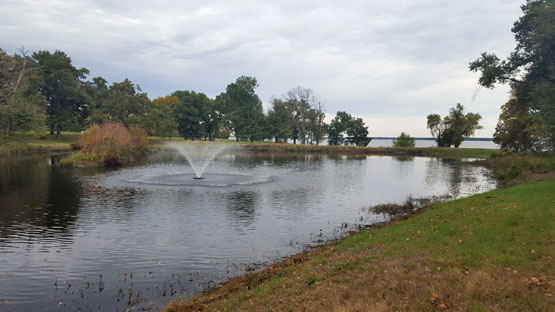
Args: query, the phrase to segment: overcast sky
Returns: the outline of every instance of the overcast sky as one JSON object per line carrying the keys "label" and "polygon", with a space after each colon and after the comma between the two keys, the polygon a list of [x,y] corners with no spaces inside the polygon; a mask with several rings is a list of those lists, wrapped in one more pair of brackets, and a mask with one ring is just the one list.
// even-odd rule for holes
{"label": "overcast sky", "polygon": [[61,49],[71,57],[75,66],[88,68],[92,76],[101,76],[112,83],[128,78],[139,85],[152,98],[167,95],[176,90],[194,90],[213,97],[225,90],[226,85],[242,75],[256,76],[260,86],[256,91],[267,106],[272,97],[281,96],[295,86],[310,87],[323,102],[328,116],[332,116],[340,109],[367,120],[371,136],[397,136],[402,130],[414,136],[429,136],[426,126],[426,116],[430,113],[447,114],[449,108],[460,102],[470,111],[482,114],[484,128],[475,134],[480,137],[492,137],[501,105],[508,99],[508,88],[503,86],[492,90],[482,89],[474,100],[478,75],[468,71],[468,63],[485,51],[494,52],[505,58],[515,46],[510,28],[520,14],[521,0],[476,0],[454,1],[445,0],[351,1],[295,0],[277,1],[241,1],[87,0],[3,0],[0,12],[0,47],[13,54],[22,44],[29,51]]}

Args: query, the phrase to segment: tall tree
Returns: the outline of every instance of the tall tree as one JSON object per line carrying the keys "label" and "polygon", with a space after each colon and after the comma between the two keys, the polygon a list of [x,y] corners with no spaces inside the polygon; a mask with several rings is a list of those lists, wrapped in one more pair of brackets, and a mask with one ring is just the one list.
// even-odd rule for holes
{"label": "tall tree", "polygon": [[174,113],[177,121],[180,135],[187,139],[201,139],[214,141],[218,134],[223,120],[222,103],[219,99],[214,100],[209,98],[204,93],[197,93],[193,91],[177,91],[171,94],[181,101],[175,106]]}
{"label": "tall tree", "polygon": [[275,140],[275,142],[284,142],[293,135],[293,130],[290,107],[283,100],[279,99],[274,99],[272,103],[272,107],[268,113],[267,122],[268,130],[267,128],[268,137]]}
{"label": "tall tree", "polygon": [[226,92],[220,95],[217,100],[221,103],[223,111],[230,122],[235,134],[237,140],[247,140],[252,141],[264,138],[264,130],[263,126],[264,116],[262,107],[262,103],[255,91],[258,86],[256,78],[245,76],[241,76],[233,83],[229,84],[226,88]]}
{"label": "tall tree", "polygon": [[499,120],[494,133],[494,142],[500,145],[503,149],[517,151],[524,151],[531,150],[534,146],[532,131],[537,123],[529,113],[528,109],[523,109],[526,105],[519,105],[517,97],[513,97],[508,102],[501,106],[502,111],[499,117]]}
{"label": "tall tree", "polygon": [[178,125],[179,134],[185,139],[195,140],[196,139],[200,140],[205,137],[205,131],[203,123],[204,123],[206,112],[211,104],[209,99],[204,93],[197,93],[194,91],[174,91],[171,96],[177,97],[181,101],[175,107],[174,112]]}
{"label": "tall tree", "polygon": [[[555,26],[555,0],[528,0],[521,7],[523,14],[514,24],[512,30],[517,43],[516,48],[506,60],[502,60],[494,54],[484,53],[477,59],[470,63],[469,69],[474,72],[480,72],[479,85],[488,88],[494,88],[496,84],[510,84],[512,91],[511,101],[507,102],[500,117],[495,137],[504,149],[525,150],[533,148],[541,150],[546,149],[555,150]],[[515,123],[516,118],[522,119],[526,115],[525,122]]]}
{"label": "tall tree", "polygon": [[113,83],[109,88],[107,98],[102,104],[103,110],[108,116],[110,120],[118,121],[128,128],[132,125],[136,125],[140,123],[141,117],[147,112],[150,107],[151,103],[146,93],[142,92],[140,86],[135,84],[126,78],[121,83]]}
{"label": "tall tree", "polygon": [[451,108],[449,114],[442,119],[439,114],[431,114],[427,116],[427,126],[430,130],[432,135],[436,137],[437,144],[441,147],[449,147],[453,144],[455,148],[458,148],[465,138],[474,135],[475,130],[483,128],[479,123],[481,116],[475,113],[470,113],[464,114],[464,106],[459,103],[453,108]]}
{"label": "tall tree", "polygon": [[312,104],[315,100],[314,94],[311,89],[305,88],[299,86],[292,89],[287,92],[286,99],[287,102],[293,115],[292,118],[294,128],[298,138],[301,142],[301,144],[306,144],[308,135],[308,124],[309,112],[311,108]]}
{"label": "tall tree", "polygon": [[28,56],[26,51],[22,48],[19,53],[11,56],[0,48],[0,126],[3,130],[3,135],[8,136],[15,131],[22,130],[39,129],[44,126],[44,112],[45,104],[44,97],[37,93],[37,83],[40,83],[40,77],[38,74],[38,66],[35,61]]}
{"label": "tall tree", "polygon": [[347,125],[346,131],[348,136],[346,141],[351,144],[361,147],[365,147],[370,143],[371,139],[368,135],[368,127],[366,127],[364,122],[362,118],[351,118],[351,121]]}
{"label": "tall tree", "polygon": [[336,116],[330,123],[328,130],[328,145],[343,145],[345,141],[345,137],[344,135],[347,130],[348,126],[352,119],[351,115],[345,112],[337,112]]}
{"label": "tall tree", "polygon": [[427,128],[430,129],[432,136],[436,138],[437,145],[440,147],[448,147],[450,146],[450,142],[446,142],[445,139],[444,133],[446,128],[446,126],[441,117],[439,114],[429,114],[427,117]]}
{"label": "tall tree", "polygon": [[72,65],[71,58],[62,51],[55,51],[53,54],[48,51],[34,52],[33,57],[39,64],[43,78],[43,84],[38,90],[46,99],[48,104],[47,108],[48,122],[52,133],[56,132],[58,138],[63,128],[79,128],[81,122],[82,112],[86,104],[86,93],[82,87],[84,77],[85,79],[89,72],[86,68],[77,68]]}
{"label": "tall tree", "polygon": [[324,106],[321,101],[317,100],[313,108],[314,114],[315,119],[311,128],[312,134],[313,134],[313,138],[317,146],[322,141],[327,130],[328,125],[324,121],[325,119]]}
{"label": "tall tree", "polygon": [[144,115],[140,124],[148,133],[150,135],[170,138],[176,134],[178,125],[174,117],[174,110],[180,102],[179,98],[172,96],[168,96],[164,97],[160,97],[153,100],[151,105]]}

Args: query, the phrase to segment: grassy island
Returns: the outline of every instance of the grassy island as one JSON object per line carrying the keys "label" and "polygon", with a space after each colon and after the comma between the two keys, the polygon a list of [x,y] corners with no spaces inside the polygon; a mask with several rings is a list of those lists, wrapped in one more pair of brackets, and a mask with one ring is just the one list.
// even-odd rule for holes
{"label": "grassy island", "polygon": [[545,177],[539,180],[432,206],[413,216],[346,237],[337,243],[293,256],[285,261],[268,266],[264,271],[231,279],[222,287],[213,289],[192,300],[170,303],[164,312],[191,311],[427,311],[435,310],[470,311],[552,311],[555,304],[555,203],[555,177]]}

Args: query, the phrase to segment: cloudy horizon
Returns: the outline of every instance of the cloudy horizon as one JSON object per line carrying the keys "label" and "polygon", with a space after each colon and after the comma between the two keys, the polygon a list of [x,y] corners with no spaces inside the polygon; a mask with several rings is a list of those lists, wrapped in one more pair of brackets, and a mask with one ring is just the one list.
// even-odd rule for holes
{"label": "cloudy horizon", "polygon": [[510,29],[520,14],[521,1],[500,0],[455,2],[434,0],[422,1],[398,1],[394,4],[375,1],[348,3],[336,1],[156,1],[66,1],[6,0],[0,13],[1,48],[13,54],[23,45],[28,51],[59,50],[68,53],[76,67],[86,67],[91,73],[89,77],[102,76],[110,82],[117,82],[127,78],[139,85],[152,98],[168,95],[176,90],[194,90],[214,97],[225,90],[226,85],[242,75],[255,76],[259,83],[258,94],[267,107],[272,97],[280,97],[293,87],[300,86],[312,89],[325,105],[326,114],[331,117],[341,110],[366,119],[371,136],[397,136],[402,130],[418,137],[429,135],[426,125],[426,116],[431,113],[447,114],[449,109],[459,102],[470,112],[481,113],[483,129],[476,132],[476,137],[492,137],[501,106],[509,97],[509,88],[504,85],[493,90],[477,89],[478,74],[468,72],[468,63],[485,51],[494,52],[504,58],[514,49],[515,43]]}

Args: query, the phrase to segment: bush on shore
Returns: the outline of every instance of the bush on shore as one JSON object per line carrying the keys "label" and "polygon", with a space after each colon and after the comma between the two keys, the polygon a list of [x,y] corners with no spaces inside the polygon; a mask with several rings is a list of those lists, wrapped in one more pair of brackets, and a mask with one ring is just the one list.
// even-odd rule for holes
{"label": "bush on shore", "polygon": [[555,170],[555,157],[549,153],[539,155],[524,153],[519,154],[509,154],[502,157],[494,157],[486,161],[486,163],[492,170],[495,177],[496,178],[505,185],[512,185],[521,182],[535,179],[539,175],[552,175]]}
{"label": "bush on shore", "polygon": [[403,131],[398,138],[397,136],[397,139],[393,141],[393,146],[396,147],[415,147],[415,139],[408,134],[405,134]]}
{"label": "bush on shore", "polygon": [[145,152],[148,144],[148,138],[145,130],[139,127],[132,127],[128,129],[120,123],[110,122],[103,125],[93,125],[84,133],[80,140],[79,144],[81,151],[66,159],[64,163],[76,164],[74,162],[86,162],[101,163],[106,165],[115,166],[121,165],[129,162],[136,156]]}

